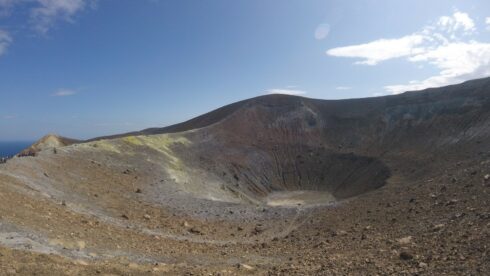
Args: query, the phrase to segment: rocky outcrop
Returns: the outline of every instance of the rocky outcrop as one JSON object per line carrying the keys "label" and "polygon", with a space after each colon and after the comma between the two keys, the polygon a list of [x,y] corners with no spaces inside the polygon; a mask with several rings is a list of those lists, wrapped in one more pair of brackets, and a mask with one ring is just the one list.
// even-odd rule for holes
{"label": "rocky outcrop", "polygon": [[18,154],[19,157],[30,156],[34,156],[41,151],[50,149],[54,151],[58,148],[74,144],[81,141],[73,139],[62,137],[54,134],[50,134],[45,136],[29,147],[25,149]]}

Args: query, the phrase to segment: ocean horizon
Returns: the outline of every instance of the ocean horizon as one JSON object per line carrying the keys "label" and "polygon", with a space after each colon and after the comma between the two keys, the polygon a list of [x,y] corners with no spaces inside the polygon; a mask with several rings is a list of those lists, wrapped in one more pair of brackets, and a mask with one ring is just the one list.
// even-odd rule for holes
{"label": "ocean horizon", "polygon": [[28,147],[34,143],[33,141],[0,141],[0,157],[9,157],[13,156],[17,154],[24,149]]}

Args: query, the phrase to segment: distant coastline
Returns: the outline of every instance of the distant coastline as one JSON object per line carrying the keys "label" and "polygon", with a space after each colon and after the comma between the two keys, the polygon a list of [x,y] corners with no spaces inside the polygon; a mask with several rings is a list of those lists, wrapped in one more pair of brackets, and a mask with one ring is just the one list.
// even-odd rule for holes
{"label": "distant coastline", "polygon": [[6,141],[4,142],[0,142],[0,158],[6,158],[11,157],[17,154],[24,149],[28,147],[35,142],[31,141]]}

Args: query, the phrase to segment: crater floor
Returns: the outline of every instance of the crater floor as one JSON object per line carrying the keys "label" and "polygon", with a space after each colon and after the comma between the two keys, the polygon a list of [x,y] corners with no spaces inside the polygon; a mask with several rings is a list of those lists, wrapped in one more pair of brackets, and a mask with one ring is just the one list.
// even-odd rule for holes
{"label": "crater floor", "polygon": [[321,205],[327,205],[335,202],[336,200],[329,192],[315,191],[301,190],[297,190],[299,191],[273,192],[268,195],[266,199],[266,204],[269,206],[283,206],[296,207],[300,206]]}

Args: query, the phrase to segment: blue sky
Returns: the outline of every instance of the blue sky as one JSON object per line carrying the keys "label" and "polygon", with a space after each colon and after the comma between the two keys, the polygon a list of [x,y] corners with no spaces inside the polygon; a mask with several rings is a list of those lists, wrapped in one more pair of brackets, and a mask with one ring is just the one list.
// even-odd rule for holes
{"label": "blue sky", "polygon": [[284,93],[324,99],[335,99],[378,96],[455,83],[490,75],[490,1],[463,1],[433,0],[429,1],[367,0],[362,1],[276,0],[69,0],[0,0],[0,141],[36,139],[50,132],[81,139],[177,123],[234,101],[271,93]]}

